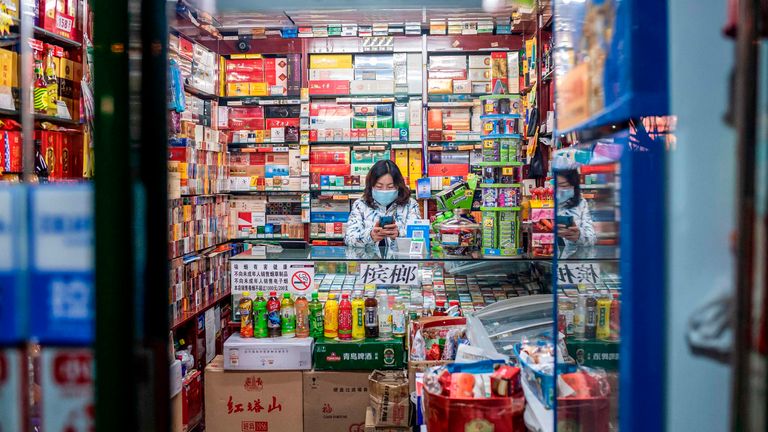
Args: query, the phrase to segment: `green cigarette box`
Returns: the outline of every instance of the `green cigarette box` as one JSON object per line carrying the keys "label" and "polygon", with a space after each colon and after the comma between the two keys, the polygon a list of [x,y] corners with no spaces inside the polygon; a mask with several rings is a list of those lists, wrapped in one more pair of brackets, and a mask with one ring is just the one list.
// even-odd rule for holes
{"label": "green cigarette box", "polygon": [[571,337],[566,338],[566,344],[569,355],[576,360],[579,365],[596,368],[601,368],[610,371],[617,371],[619,366],[619,341],[590,340],[582,340]]}
{"label": "green cigarette box", "polygon": [[377,369],[381,370],[404,369],[406,365],[406,355],[402,339],[381,340],[369,339],[363,341],[345,342],[329,339],[322,339],[316,342],[313,353],[315,370],[372,370]]}

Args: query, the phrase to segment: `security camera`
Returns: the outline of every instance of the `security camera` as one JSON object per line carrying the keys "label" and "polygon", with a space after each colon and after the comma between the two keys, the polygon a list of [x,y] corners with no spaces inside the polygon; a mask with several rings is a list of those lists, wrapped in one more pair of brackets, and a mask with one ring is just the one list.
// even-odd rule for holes
{"label": "security camera", "polygon": [[250,51],[251,47],[249,39],[244,37],[240,37],[237,43],[237,48],[239,52],[245,53],[249,51]]}

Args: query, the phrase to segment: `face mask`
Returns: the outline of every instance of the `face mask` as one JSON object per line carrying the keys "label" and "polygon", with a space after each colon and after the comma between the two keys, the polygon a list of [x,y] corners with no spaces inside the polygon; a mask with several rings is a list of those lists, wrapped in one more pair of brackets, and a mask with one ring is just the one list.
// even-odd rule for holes
{"label": "face mask", "polygon": [[384,190],[372,189],[372,196],[375,201],[386,208],[388,206],[397,199],[399,192],[397,189],[391,190]]}
{"label": "face mask", "polygon": [[573,188],[558,188],[557,195],[558,206],[559,205],[561,205],[565,203],[569,200],[573,198],[575,193]]}

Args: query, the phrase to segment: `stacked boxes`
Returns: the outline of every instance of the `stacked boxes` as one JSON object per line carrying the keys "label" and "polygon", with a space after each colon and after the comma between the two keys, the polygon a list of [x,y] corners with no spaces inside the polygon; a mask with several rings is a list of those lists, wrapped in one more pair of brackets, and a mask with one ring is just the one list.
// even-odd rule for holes
{"label": "stacked boxes", "polygon": [[299,70],[291,67],[295,59],[284,57],[273,57],[265,58],[257,54],[246,54],[244,55],[233,55],[225,61],[226,90],[227,96],[233,97],[242,96],[285,96],[289,94],[289,86],[295,86],[291,76],[293,71]]}
{"label": "stacked boxes", "polygon": [[415,132],[420,126],[420,105],[414,104],[393,106],[393,104],[357,104],[351,105],[331,103],[311,103],[309,108],[310,120],[310,130],[309,137],[311,142],[329,142],[404,141],[412,140],[421,135]]}
{"label": "stacked boxes", "polygon": [[169,201],[169,257],[177,257],[219,244],[228,239],[228,198],[224,196],[201,196],[199,197],[187,197]]}
{"label": "stacked boxes", "polygon": [[491,93],[491,60],[490,55],[469,55],[469,77],[472,93]]}
{"label": "stacked boxes", "polygon": [[171,321],[175,321],[184,318],[185,314],[193,312],[199,308],[205,306],[229,291],[229,246],[225,245],[212,251],[199,254],[194,260],[180,258],[172,259],[170,265],[170,282],[169,299],[171,300],[169,313]]}
{"label": "stacked boxes", "polygon": [[[82,135],[73,133],[47,130],[36,130],[35,139],[48,169],[48,179],[57,180],[82,177],[83,165],[83,146]],[[9,146],[8,159],[2,158],[8,162],[8,171],[17,172],[21,171],[21,132],[5,132],[2,136]]]}
{"label": "stacked boxes", "polygon": [[301,196],[284,196],[276,195],[272,196],[239,197],[231,199],[229,207],[229,214],[230,238],[294,239],[303,238],[304,230],[302,219]]}

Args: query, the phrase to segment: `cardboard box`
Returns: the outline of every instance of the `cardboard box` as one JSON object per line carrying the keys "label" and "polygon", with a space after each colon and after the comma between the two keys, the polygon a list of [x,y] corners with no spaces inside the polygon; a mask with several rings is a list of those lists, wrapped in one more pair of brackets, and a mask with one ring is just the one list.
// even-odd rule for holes
{"label": "cardboard box", "polygon": [[323,432],[360,431],[365,423],[366,409],[368,405],[368,372],[344,372],[308,371],[303,373],[304,427],[305,431]]}
{"label": "cardboard box", "polygon": [[469,55],[469,68],[486,68],[490,69],[491,65],[491,55]]}
{"label": "cardboard box", "polygon": [[410,393],[408,387],[408,378],[405,371],[381,371],[377,370],[370,374],[368,385],[370,405],[373,413],[373,418],[375,426],[385,426],[404,427],[410,425]]}
{"label": "cardboard box", "polygon": [[179,394],[171,398],[171,432],[184,432],[183,424],[182,419],[182,398],[180,394]]}
{"label": "cardboard box", "polygon": [[248,86],[248,94],[251,96],[265,96],[269,95],[269,91],[268,86],[266,82],[258,82],[254,83],[250,83]]}
{"label": "cardboard box", "polygon": [[312,365],[312,354],[313,338],[307,338],[241,338],[239,333],[234,333],[224,344],[224,369],[229,370],[310,370]]}
{"label": "cardboard box", "polygon": [[207,432],[259,431],[303,432],[303,423],[302,373],[297,371],[283,372],[225,372],[223,366],[223,356],[218,356],[205,368],[205,415]]}
{"label": "cardboard box", "polygon": [[375,419],[372,408],[368,407],[366,410],[365,432],[407,432],[411,431],[411,427],[377,427],[375,423]]}
{"label": "cardboard box", "polygon": [[350,81],[354,80],[354,69],[309,69],[309,81],[324,80],[343,80]]}
{"label": "cardboard box", "polygon": [[349,83],[350,87],[350,94],[355,95],[391,95],[394,90],[394,80],[356,80]]}
{"label": "cardboard box", "polygon": [[316,80],[312,81],[309,81],[309,95],[346,95],[350,94],[350,81],[342,80]]}
{"label": "cardboard box", "polygon": [[394,339],[385,341],[375,340],[366,340],[362,342],[343,342],[327,339],[321,339],[315,344],[314,355],[315,370],[366,370],[370,371],[376,369],[387,370],[404,368],[406,363],[406,357],[402,339]]}
{"label": "cardboard box", "polygon": [[428,90],[427,88],[429,94],[451,94],[453,90],[453,79],[428,79]]}

